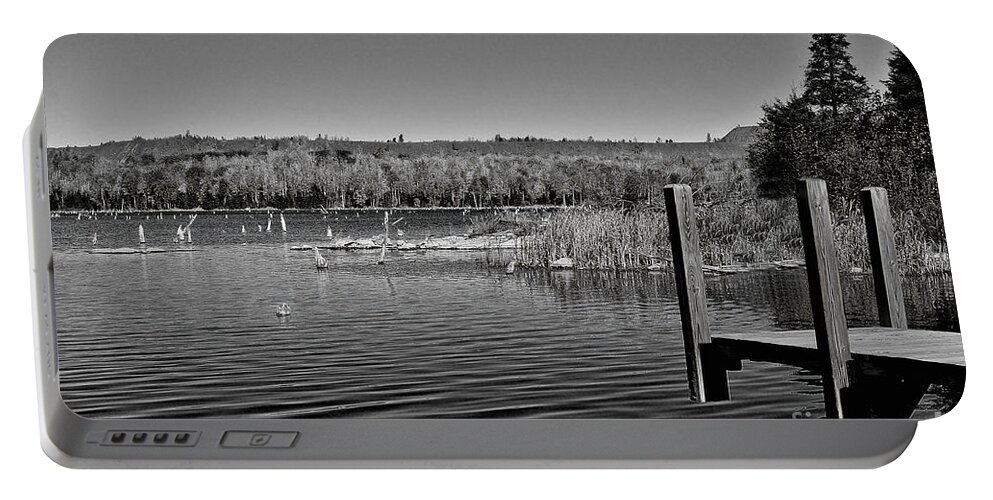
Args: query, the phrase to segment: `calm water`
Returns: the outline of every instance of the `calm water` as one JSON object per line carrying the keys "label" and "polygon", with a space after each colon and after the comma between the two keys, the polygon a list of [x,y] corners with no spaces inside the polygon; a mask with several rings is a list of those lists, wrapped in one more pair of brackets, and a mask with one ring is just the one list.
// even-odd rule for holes
{"label": "calm water", "polygon": [[[290,245],[324,240],[327,226],[343,236],[370,237],[382,227],[382,213],[343,211],[325,218],[319,214],[288,214],[288,233],[280,233],[277,215],[272,233],[256,232],[269,219],[263,214],[200,215],[193,227],[194,252],[141,255],[89,255],[94,231],[101,247],[136,246],[138,223],[143,225],[149,245],[169,248],[181,218],[76,220],[73,216],[53,219],[56,283],[56,307],[62,392],[69,407],[86,416],[129,417],[247,416],[254,417],[583,417],[619,418],[728,417],[789,418],[797,412],[824,415],[819,376],[794,367],[745,362],[741,372],[730,372],[733,401],[701,404],[689,402],[673,277],[669,273],[523,270],[512,276],[487,266],[485,254],[469,252],[407,252],[390,254],[384,267],[376,264],[378,251],[324,252],[332,266],[326,273],[315,270],[311,253],[290,251]],[[811,328],[803,270],[709,278],[707,289],[713,331]],[[912,279],[904,285],[912,327],[958,329],[950,280]],[[394,213],[408,238],[465,233],[469,219],[461,211]],[[852,327],[877,324],[870,277],[845,280],[846,308]],[[274,307],[284,301],[293,307],[290,318],[276,318]]]}

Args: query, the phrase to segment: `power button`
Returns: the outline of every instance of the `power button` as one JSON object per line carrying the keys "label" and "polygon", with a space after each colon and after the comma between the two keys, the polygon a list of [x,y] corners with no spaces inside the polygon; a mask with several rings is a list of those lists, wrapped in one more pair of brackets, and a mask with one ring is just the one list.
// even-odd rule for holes
{"label": "power button", "polygon": [[299,433],[295,432],[233,431],[228,431],[223,436],[220,444],[222,447],[239,448],[289,448],[294,445]]}

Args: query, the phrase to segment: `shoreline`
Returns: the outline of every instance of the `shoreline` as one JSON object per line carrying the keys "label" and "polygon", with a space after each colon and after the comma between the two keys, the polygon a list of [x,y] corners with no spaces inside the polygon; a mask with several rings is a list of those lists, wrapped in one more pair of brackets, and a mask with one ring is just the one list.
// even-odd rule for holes
{"label": "shoreline", "polygon": [[280,209],[275,207],[206,209],[199,208],[185,209],[174,208],[166,209],[120,210],[98,210],[74,209],[50,210],[50,214],[56,214],[60,217],[65,216],[75,216],[79,214],[104,215],[112,215],[119,214],[126,215],[159,213],[178,214],[182,213],[187,214],[191,213],[204,214],[263,213],[269,212],[284,213],[313,213],[322,214],[340,211],[368,211],[372,212],[389,211],[482,211],[486,210],[507,211],[517,210],[522,211],[531,210],[535,211],[557,209],[579,209],[587,207],[586,205],[509,205],[505,206],[475,207],[469,206],[447,207],[356,207],[342,208],[338,207],[328,208],[290,208]]}
{"label": "shoreline", "polygon": [[[498,251],[511,250],[515,252],[514,262],[516,266],[535,269],[593,271],[629,271],[662,272],[672,269],[671,259],[663,258],[652,264],[644,266],[623,268],[609,268],[587,267],[575,263],[573,259],[566,257],[547,262],[545,266],[530,266],[517,262],[516,252],[523,237],[504,235],[478,236],[455,236],[428,238],[417,244],[408,240],[396,240],[387,244],[387,250],[400,252],[438,250],[443,251]],[[759,271],[796,269],[805,267],[804,261],[799,259],[785,259],[776,261],[720,265],[703,265],[704,273],[712,275],[727,275]],[[290,246],[290,251],[307,252],[315,250],[340,251],[364,250],[368,251],[383,250],[382,237],[353,239],[340,238],[328,243],[303,244]],[[847,274],[856,275],[870,274],[860,269],[851,269]]]}
{"label": "shoreline", "polygon": [[[544,269],[554,271],[642,272],[666,272],[672,270],[671,257],[656,258],[654,263],[635,267],[618,267],[608,268],[582,265],[568,256],[550,260],[543,265],[528,265],[519,261],[517,252],[526,237],[506,234],[479,236],[454,235],[428,238],[418,241],[392,238],[386,249],[391,252],[413,252],[438,251],[461,252],[512,252],[510,259],[516,267],[530,269]],[[753,272],[805,269],[804,259],[788,258],[777,260],[714,265],[702,264],[703,273],[710,276],[722,276]],[[383,251],[382,236],[368,238],[340,238],[327,242],[290,244],[288,250],[292,252],[310,252],[316,249],[326,251]],[[99,248],[85,249],[86,253],[94,255],[139,255],[159,253],[191,252],[199,249],[184,244],[180,246]],[[840,271],[847,276],[871,276],[871,270],[856,267]],[[934,273],[913,273],[906,276],[924,276],[949,273],[948,272]],[[505,267],[508,262],[493,267]]]}

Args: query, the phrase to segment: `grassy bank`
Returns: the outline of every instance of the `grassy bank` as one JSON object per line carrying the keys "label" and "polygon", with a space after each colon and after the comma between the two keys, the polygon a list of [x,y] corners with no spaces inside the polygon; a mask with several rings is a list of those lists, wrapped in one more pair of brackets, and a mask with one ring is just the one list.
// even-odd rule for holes
{"label": "grassy bank", "polygon": [[[671,257],[666,216],[662,209],[617,210],[613,209],[574,208],[555,211],[544,220],[524,219],[517,221],[524,235],[517,251],[518,262],[526,266],[545,266],[549,261],[564,257],[573,258],[576,267],[594,269],[644,269],[654,264],[665,264]],[[704,204],[696,208],[704,264],[715,266],[742,265],[788,260],[803,260],[803,252],[796,205],[793,200],[753,199]],[[921,275],[942,273],[950,270],[945,247],[926,238],[922,227],[907,213],[896,213],[893,218],[900,269],[906,274]],[[832,210],[840,269],[851,272],[868,272],[870,268],[864,221],[860,207],[854,203],[843,203]]]}

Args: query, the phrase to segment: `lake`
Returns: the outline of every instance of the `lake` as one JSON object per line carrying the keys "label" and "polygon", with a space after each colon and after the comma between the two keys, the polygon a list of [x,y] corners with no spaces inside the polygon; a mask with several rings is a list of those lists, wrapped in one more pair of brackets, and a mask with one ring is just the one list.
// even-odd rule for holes
{"label": "lake", "polygon": [[[328,225],[338,236],[371,237],[382,233],[382,211],[339,211],[329,214],[287,213],[288,232],[280,232],[278,213],[268,233],[266,212],[199,215],[193,226],[194,251],[137,255],[90,255],[94,232],[100,248],[137,247],[138,224],[142,224],[149,246],[172,248],[177,226],[188,222],[187,214],[155,213],[90,220],[67,216],[52,218],[60,379],[63,397],[70,408],[86,417],[191,417],[706,418],[781,418],[825,416],[819,375],[793,367],[745,361],[742,371],[730,372],[732,401],[700,404],[689,401],[674,281],[671,273],[521,270],[512,276],[487,263],[495,258],[480,252],[426,251],[388,253],[386,265],[377,265],[379,251],[324,251],[331,268],[316,271],[311,252],[290,251],[290,246],[325,241]],[[812,328],[805,272],[801,269],[707,278],[708,306],[713,332]],[[958,331],[958,321],[950,276],[906,278],[905,294],[911,327]],[[485,211],[394,211],[392,218],[408,239],[468,233],[470,218]],[[844,277],[847,316],[851,327],[878,324],[870,276]],[[282,301],[292,306],[292,315],[279,319],[274,312]]]}

